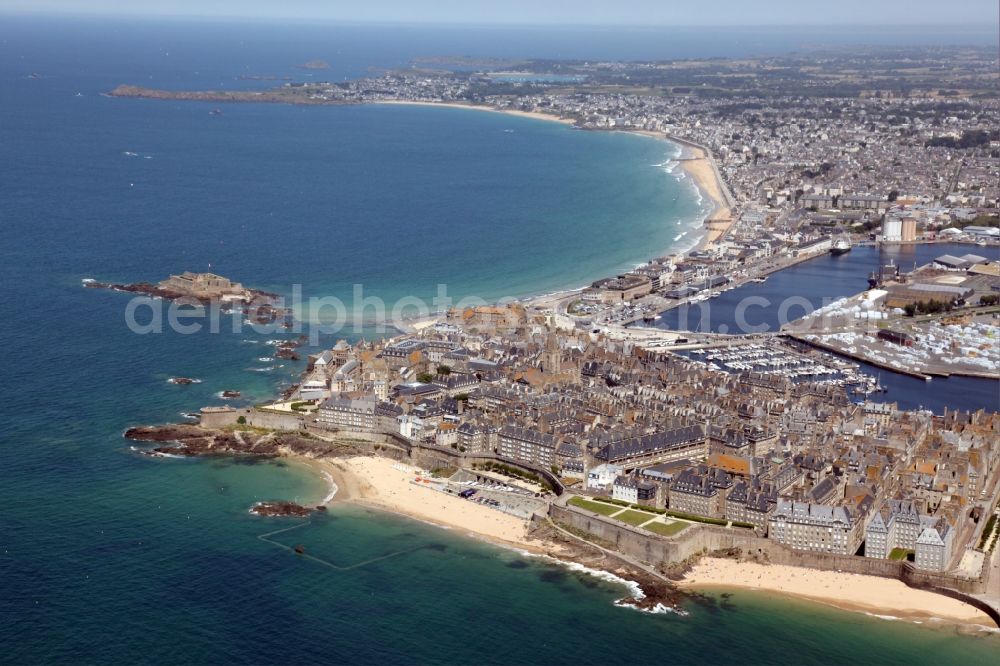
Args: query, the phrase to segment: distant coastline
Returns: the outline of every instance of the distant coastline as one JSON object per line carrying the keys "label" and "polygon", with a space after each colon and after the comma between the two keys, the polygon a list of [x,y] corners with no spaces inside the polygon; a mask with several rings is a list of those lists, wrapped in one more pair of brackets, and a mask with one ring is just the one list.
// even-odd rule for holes
{"label": "distant coastline", "polygon": [[[712,208],[699,216],[698,220],[688,228],[681,230],[681,236],[692,234],[695,242],[682,251],[673,246],[662,248],[658,254],[644,257],[643,261],[670,254],[685,254],[706,248],[723,237],[732,226],[732,206],[726,186],[722,181],[711,152],[699,144],[661,132],[628,128],[589,131],[612,131],[645,136],[681,147],[681,155],[670,160],[677,162],[691,180],[703,200],[708,200]],[[361,103],[348,100],[316,100],[279,89],[260,91],[180,91],[153,89],[129,85],[120,85],[106,94],[111,97],[138,99],[172,100],[230,103],[270,103],[318,106],[371,105],[394,106],[416,106],[461,109],[502,114],[578,127],[574,119],[547,112],[498,108],[490,105],[418,100],[374,100]],[[517,297],[518,301],[537,305],[548,301],[557,296],[563,298],[583,290],[588,285],[568,284],[554,291],[530,291]],[[609,274],[619,271],[622,267],[610,266],[605,269]],[[609,275],[604,274],[592,276],[593,281]]]}

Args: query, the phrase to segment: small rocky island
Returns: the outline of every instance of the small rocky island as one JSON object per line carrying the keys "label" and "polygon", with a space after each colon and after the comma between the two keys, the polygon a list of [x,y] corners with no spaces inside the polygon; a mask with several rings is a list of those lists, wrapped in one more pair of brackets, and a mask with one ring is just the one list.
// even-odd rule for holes
{"label": "small rocky island", "polygon": [[355,104],[360,102],[338,95],[321,97],[302,94],[313,87],[290,85],[265,90],[249,91],[223,90],[189,91],[179,91],[147,88],[139,86],[120,85],[106,94],[111,97],[225,103],[274,103],[304,105],[322,105]]}
{"label": "small rocky island", "polygon": [[316,509],[303,506],[293,502],[287,501],[263,501],[255,503],[249,512],[255,515],[269,517],[305,517],[313,513]]}
{"label": "small rocky island", "polygon": [[330,66],[328,62],[320,59],[316,59],[304,63],[298,66],[299,68],[309,70],[322,70],[329,69]]}
{"label": "small rocky island", "polygon": [[105,289],[138,294],[198,306],[216,305],[226,312],[241,311],[254,323],[271,323],[283,318],[288,326],[292,311],[279,305],[281,298],[278,294],[245,287],[240,283],[212,273],[195,273],[186,271],[177,275],[172,275],[156,284],[145,282],[126,284],[108,283],[90,279],[82,281],[86,288]]}

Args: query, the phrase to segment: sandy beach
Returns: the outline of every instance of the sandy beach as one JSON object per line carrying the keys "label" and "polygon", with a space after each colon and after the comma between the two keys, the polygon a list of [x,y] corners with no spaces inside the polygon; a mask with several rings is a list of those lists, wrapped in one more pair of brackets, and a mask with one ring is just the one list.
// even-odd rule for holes
{"label": "sandy beach", "polygon": [[347,501],[370,506],[461,531],[466,534],[485,539],[492,542],[538,553],[548,552],[552,547],[527,537],[528,522],[502,512],[414,483],[415,478],[426,478],[423,472],[412,466],[385,458],[365,456],[343,459],[318,459],[305,461],[317,470],[328,475],[338,487],[333,502]]}
{"label": "sandy beach", "polygon": [[682,153],[678,159],[681,167],[693,181],[700,192],[712,202],[713,209],[703,222],[707,232],[696,248],[703,248],[725,235],[733,224],[731,213],[713,162],[704,149],[681,141],[663,132],[632,129],[626,131],[676,143],[682,147]]}
{"label": "sandy beach", "polygon": [[730,210],[723,195],[720,183],[715,174],[715,170],[710,159],[706,157],[703,150],[695,148],[684,147],[692,153],[691,157],[681,161],[681,166],[694,181],[703,194],[713,201],[714,209],[704,222],[708,232],[703,241],[702,246],[713,243],[726,234],[733,223]]}
{"label": "sandy beach", "polygon": [[505,114],[541,120],[560,122],[564,124],[571,125],[575,124],[574,120],[567,118],[563,118],[550,114],[535,112],[531,112],[509,109],[499,109],[487,106],[446,102],[431,102],[386,100],[371,102],[375,104],[394,105],[425,106],[465,109]]}
{"label": "sandy beach", "polygon": [[950,623],[979,625],[989,628],[995,627],[989,617],[974,607],[943,595],[908,587],[901,581],[872,576],[816,570],[782,565],[769,565],[718,558],[702,558],[679,584],[683,587],[695,589],[728,588],[740,588],[779,593],[822,603],[840,608],[879,616],[921,621],[933,619]]}
{"label": "sandy beach", "polygon": [[[725,588],[773,592],[875,616],[923,622],[932,621],[965,625],[977,625],[993,630],[991,618],[974,607],[949,597],[908,587],[901,580],[780,565],[770,565],[719,558],[704,557],[676,584],[691,591]],[[466,535],[537,554],[558,555],[559,549],[553,544],[527,537],[527,521],[413,482],[426,476],[422,469],[381,457],[357,456],[344,459],[295,458],[324,476],[337,491],[327,495],[324,502],[351,502],[398,514],[459,531]]]}

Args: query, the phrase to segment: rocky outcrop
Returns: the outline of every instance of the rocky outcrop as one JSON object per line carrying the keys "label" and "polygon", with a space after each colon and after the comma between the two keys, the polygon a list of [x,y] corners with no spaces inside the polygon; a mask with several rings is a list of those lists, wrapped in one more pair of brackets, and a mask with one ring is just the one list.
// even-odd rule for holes
{"label": "rocky outcrop", "polygon": [[278,302],[282,298],[277,294],[255,289],[248,289],[249,298],[248,302],[222,300],[197,296],[146,282],[128,284],[108,283],[89,279],[84,281],[84,287],[92,289],[105,289],[148,296],[190,305],[208,307],[213,306],[226,313],[238,311],[245,315],[252,323],[269,324],[283,318],[289,328],[293,311],[289,308],[279,307]]}
{"label": "rocky outcrop", "polygon": [[290,340],[279,343],[276,347],[275,357],[282,359],[296,361],[302,359],[296,350],[303,343],[302,339]]}
{"label": "rocky outcrop", "polygon": [[305,517],[311,514],[315,509],[303,506],[293,502],[285,501],[263,501],[255,504],[249,511],[257,516],[280,517]]}
{"label": "rocky outcrop", "polygon": [[680,603],[691,596],[676,587],[664,576],[656,575],[616,557],[579,538],[573,538],[562,532],[553,528],[551,524],[535,522],[530,533],[531,537],[552,545],[548,555],[558,561],[573,563],[594,571],[602,571],[630,583],[631,595],[617,601],[616,605],[632,607],[647,612],[669,612],[685,614]]}
{"label": "rocky outcrop", "polygon": [[145,451],[152,455],[191,456],[248,456],[258,458],[272,458],[287,454],[294,454],[312,457],[340,455],[355,452],[351,447],[317,439],[309,435],[295,432],[266,432],[250,429],[210,429],[191,424],[176,424],[172,425],[135,427],[126,431],[123,436],[132,441],[163,444]]}

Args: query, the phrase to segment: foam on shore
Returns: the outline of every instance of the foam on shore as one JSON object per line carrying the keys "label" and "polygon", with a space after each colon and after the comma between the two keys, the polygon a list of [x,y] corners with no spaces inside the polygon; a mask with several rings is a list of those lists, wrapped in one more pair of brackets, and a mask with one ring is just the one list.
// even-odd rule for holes
{"label": "foam on shore", "polygon": [[638,607],[633,601],[643,600],[646,596],[641,587],[637,582],[626,579],[606,571],[585,566],[579,563],[560,559],[549,555],[534,553],[519,549],[518,553],[527,558],[533,558],[544,559],[564,567],[572,571],[582,573],[610,583],[623,586],[630,592],[630,596],[619,598],[612,603],[617,607],[628,608],[641,612],[655,614],[673,613],[682,616],[688,616],[687,612],[678,607],[669,607],[661,603],[649,608]]}

